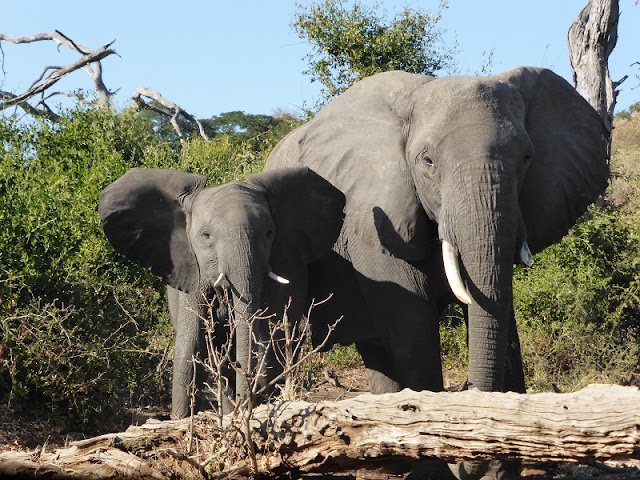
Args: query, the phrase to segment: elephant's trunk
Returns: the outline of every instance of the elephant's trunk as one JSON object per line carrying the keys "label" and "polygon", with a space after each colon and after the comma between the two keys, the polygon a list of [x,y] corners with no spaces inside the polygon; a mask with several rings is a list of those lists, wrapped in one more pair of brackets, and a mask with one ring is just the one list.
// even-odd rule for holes
{"label": "elephant's trunk", "polygon": [[509,174],[502,169],[499,161],[482,164],[479,169],[473,163],[461,171],[463,188],[450,205],[443,205],[448,214],[441,231],[442,241],[450,243],[452,251],[459,253],[461,279],[467,287],[461,292],[471,297],[468,302],[469,362],[469,384],[484,391],[499,391],[503,389],[508,328],[512,303],[512,278],[518,232],[520,222],[516,181],[509,181]]}
{"label": "elephant's trunk", "polygon": [[[503,387],[506,358],[507,335],[512,301],[512,285],[513,261],[515,254],[515,231],[507,225],[499,225],[504,222],[492,217],[482,223],[490,223],[489,230],[466,242],[467,247],[461,250],[461,259],[468,278],[468,288],[474,301],[468,307],[469,367],[469,384],[483,391],[501,391]],[[481,230],[485,230],[485,225],[481,225]]]}
{"label": "elephant's trunk", "polygon": [[243,400],[246,396],[248,389],[245,374],[251,374],[256,365],[255,353],[259,347],[254,343],[255,338],[254,332],[256,315],[259,313],[261,293],[261,285],[256,285],[256,279],[244,279],[240,281],[230,281],[231,285],[233,304],[233,319],[235,331],[235,344],[236,362],[241,371],[236,374],[236,383],[235,388],[236,400]]}
{"label": "elephant's trunk", "polygon": [[267,340],[262,332],[263,327],[260,323],[265,320],[256,319],[262,306],[264,284],[270,269],[264,259],[265,255],[259,243],[255,241],[250,232],[242,232],[235,238],[229,240],[229,244],[234,245],[232,249],[221,254],[219,266],[221,273],[225,274],[225,280],[232,295],[233,326],[235,330],[234,344],[235,350],[235,361],[241,371],[236,373],[235,388],[235,394],[236,400],[242,400],[246,398],[248,386],[245,375],[251,376],[259,362]]}
{"label": "elephant's trunk", "polygon": [[[480,171],[469,168],[462,182],[464,189],[453,204],[445,207],[445,221],[440,224],[443,243],[448,242],[454,253],[450,256],[459,258],[459,278],[466,288],[451,288],[458,297],[469,295],[468,308],[469,386],[484,391],[502,391],[504,387],[507,356],[507,343],[513,297],[512,278],[520,218],[515,181],[510,183],[507,174],[498,167],[483,166]],[[484,476],[489,466],[488,462],[464,462],[451,468],[459,479],[470,480],[478,479]]]}

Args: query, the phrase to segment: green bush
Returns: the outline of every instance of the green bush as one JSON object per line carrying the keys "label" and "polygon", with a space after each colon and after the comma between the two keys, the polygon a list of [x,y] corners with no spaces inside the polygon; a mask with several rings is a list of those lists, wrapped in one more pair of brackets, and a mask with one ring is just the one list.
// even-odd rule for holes
{"label": "green bush", "polygon": [[535,390],[551,389],[553,383],[562,390],[572,390],[593,382],[617,382],[638,369],[640,358],[639,330],[640,326],[640,226],[614,210],[592,208],[588,219],[581,220],[559,244],[550,247],[536,256],[532,268],[517,268],[514,278],[515,310],[520,332],[527,382]]}
{"label": "green bush", "polygon": [[56,125],[44,122],[21,123],[14,119],[0,119],[0,136],[4,147],[0,152],[0,361],[0,401],[15,408],[27,407],[31,411],[44,413],[77,426],[93,427],[102,420],[115,418],[124,412],[123,406],[168,402],[166,360],[171,337],[171,328],[164,301],[164,286],[154,276],[117,256],[104,237],[97,214],[99,195],[103,188],[134,166],[172,168],[206,174],[210,184],[223,183],[260,170],[268,152],[277,141],[276,135],[266,133],[242,143],[226,135],[219,135],[209,144],[197,138],[177,148],[154,134],[150,121],[131,109],[115,115],[107,110],[81,107],[66,113]]}
{"label": "green bush", "polygon": [[467,330],[463,312],[461,307],[457,305],[452,305],[444,315],[439,327],[442,356],[443,374],[446,387],[463,383],[467,377],[468,354],[467,341]]}
{"label": "green bush", "polygon": [[[164,312],[162,286],[151,274],[116,259],[101,230],[96,210],[100,192],[110,181],[130,167],[142,164],[145,157],[176,158],[159,145],[155,145],[144,124],[137,122],[133,111],[117,116],[103,110],[79,109],[65,115],[59,124],[38,123],[22,124],[12,119],[3,119],[0,128],[4,148],[0,153],[0,311],[0,399],[16,408],[26,407],[35,412],[39,410],[75,424],[89,424],[118,412],[124,399],[135,392],[138,397],[163,392],[164,377],[147,376],[159,362],[167,343],[168,321]],[[155,333],[163,332],[163,339],[158,345]]]}

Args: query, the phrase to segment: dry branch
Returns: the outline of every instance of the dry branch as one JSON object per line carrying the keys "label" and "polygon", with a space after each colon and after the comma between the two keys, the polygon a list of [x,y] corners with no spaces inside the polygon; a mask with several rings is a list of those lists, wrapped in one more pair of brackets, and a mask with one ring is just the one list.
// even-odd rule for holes
{"label": "dry branch", "polygon": [[[54,41],[59,47],[62,45],[81,54],[81,58],[72,64],[65,66],[47,66],[27,91],[20,94],[16,94],[9,92],[0,91],[0,111],[16,106],[23,108],[28,114],[44,116],[56,121],[58,117],[47,105],[45,100],[54,95],[61,94],[71,96],[75,95],[64,92],[56,92],[44,98],[44,92],[70,73],[80,69],[85,70],[92,78],[102,104],[106,105],[110,96],[114,93],[108,90],[103,81],[101,60],[112,54],[118,55],[116,51],[110,48],[115,40],[94,51],[72,40],[57,30],[51,33],[45,33],[22,37],[15,37],[8,35],[0,34],[0,42],[5,41],[16,44],[31,43],[41,41]],[[42,97],[38,104],[42,109],[31,106],[26,102],[40,94]]]}
{"label": "dry branch", "polygon": [[[374,396],[369,394],[337,402],[310,403],[289,401],[255,408],[251,428],[260,473],[276,476],[289,472],[337,472],[355,468],[373,468],[414,460],[440,459],[450,462],[472,459],[516,459],[539,462],[544,461],[590,463],[595,461],[640,459],[640,393],[637,388],[606,385],[592,385],[576,393],[523,395],[512,393],[484,393],[477,391],[450,393],[415,392],[408,390],[399,393]],[[229,474],[249,471],[250,467],[244,460],[234,461],[230,451],[216,452],[216,445],[220,445],[216,416],[206,412],[196,416],[193,422],[193,433],[197,441],[195,452],[188,457],[184,452],[190,420],[153,422],[118,433],[74,443],[71,447],[49,452],[0,452],[0,475],[46,475],[50,478],[88,478],[90,472],[92,478],[114,474],[124,478],[169,478],[171,474],[190,475],[215,474],[221,466]]]}
{"label": "dry branch", "polygon": [[[138,87],[133,97],[132,97],[139,109],[148,109],[157,113],[170,117],[170,121],[181,142],[184,138],[184,134],[179,124],[178,120],[180,115],[190,123],[196,125],[200,134],[205,141],[209,142],[210,140],[201,123],[194,117],[176,104],[168,100],[156,91],[143,87]],[[157,104],[146,103],[142,97],[146,97],[156,101]]]}

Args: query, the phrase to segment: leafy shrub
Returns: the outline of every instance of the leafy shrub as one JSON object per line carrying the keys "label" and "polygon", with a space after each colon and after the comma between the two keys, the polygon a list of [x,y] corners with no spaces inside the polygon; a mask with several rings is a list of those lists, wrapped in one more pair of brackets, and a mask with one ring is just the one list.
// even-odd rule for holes
{"label": "leafy shrub", "polygon": [[296,17],[292,26],[300,38],[309,42],[313,51],[305,56],[309,67],[304,73],[311,76],[312,81],[318,81],[322,86],[322,98],[315,107],[320,106],[341,93],[358,80],[382,71],[401,70],[413,73],[432,74],[453,66],[454,48],[443,44],[443,32],[439,25],[442,12],[446,7],[446,2],[440,2],[438,10],[432,13],[423,10],[406,7],[391,19],[379,8],[381,4],[370,7],[363,2],[342,0],[323,0],[305,5],[297,4]]}
{"label": "leafy shrub", "polygon": [[334,345],[331,350],[325,352],[322,356],[327,368],[339,370],[356,367],[362,363],[362,359],[354,344],[348,346]]}
{"label": "leafy shrub", "polygon": [[467,341],[467,330],[463,312],[461,307],[457,305],[451,305],[440,323],[440,340],[442,355],[443,372],[445,388],[452,384],[457,385],[463,383],[467,377],[468,354]]}
{"label": "leafy shrub", "polygon": [[67,114],[59,124],[36,123],[21,124],[12,119],[3,119],[0,130],[5,148],[0,153],[0,269],[0,333],[2,348],[0,352],[0,397],[14,407],[27,406],[33,411],[44,410],[57,417],[80,424],[87,424],[105,414],[117,412],[123,397],[135,391],[139,396],[162,390],[163,378],[148,378],[164,352],[168,336],[160,343],[150,339],[156,331],[167,332],[169,323],[164,312],[161,284],[149,273],[123,263],[116,265],[115,254],[104,239],[96,211],[100,190],[129,167],[140,165],[146,156],[175,158],[153,142],[144,125],[137,121],[131,111],[117,117],[103,110],[79,109]]}
{"label": "leafy shrub", "polygon": [[593,208],[590,217],[578,223],[561,242],[538,254],[532,268],[518,268],[514,277],[515,310],[520,332],[525,368],[525,375],[531,387],[537,390],[550,388],[554,384],[563,390],[578,388],[594,381],[620,381],[624,376],[637,370],[640,359],[639,333],[640,327],[640,226],[631,222],[614,210]]}

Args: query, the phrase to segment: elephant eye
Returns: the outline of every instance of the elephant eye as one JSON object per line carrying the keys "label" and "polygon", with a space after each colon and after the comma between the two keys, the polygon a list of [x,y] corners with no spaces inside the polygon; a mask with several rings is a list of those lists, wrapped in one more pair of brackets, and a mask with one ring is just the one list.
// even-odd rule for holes
{"label": "elephant eye", "polygon": [[430,167],[435,167],[435,164],[433,160],[430,156],[427,151],[424,151],[419,154],[419,156],[418,160],[423,163]]}
{"label": "elephant eye", "polygon": [[206,239],[209,239],[211,236],[209,232],[208,231],[204,231],[200,234]]}

